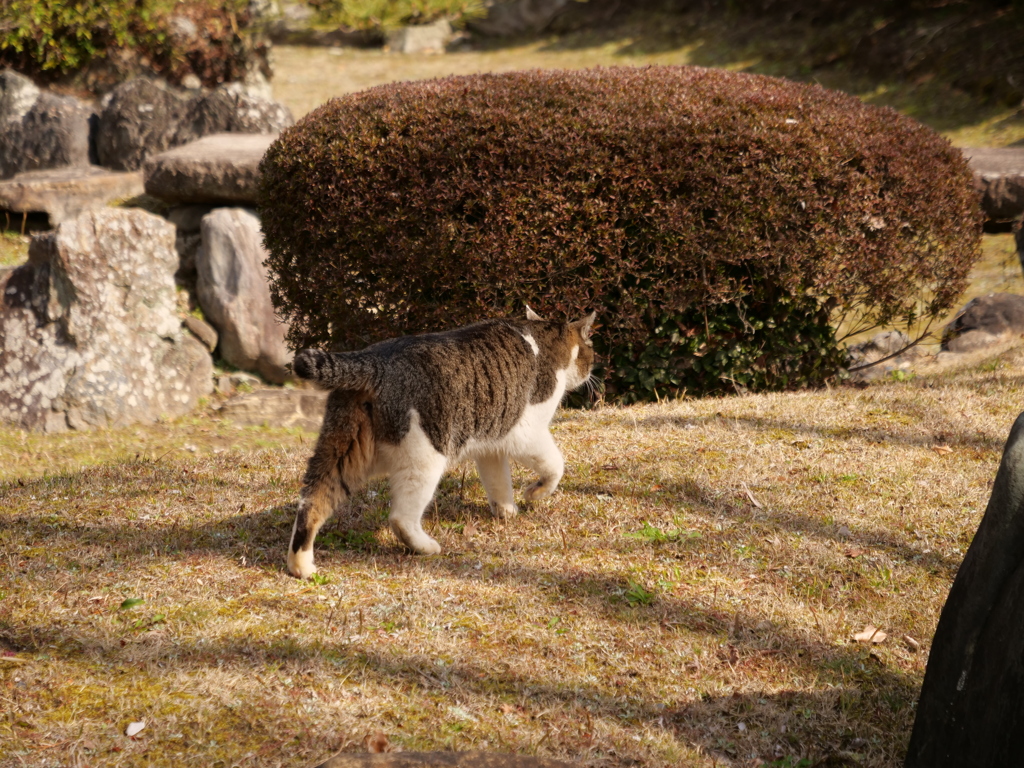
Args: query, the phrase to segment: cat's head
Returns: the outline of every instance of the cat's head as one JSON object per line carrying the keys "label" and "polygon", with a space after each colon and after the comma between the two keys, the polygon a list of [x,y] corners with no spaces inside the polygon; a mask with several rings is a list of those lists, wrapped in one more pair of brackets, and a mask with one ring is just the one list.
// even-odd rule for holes
{"label": "cat's head", "polygon": [[527,321],[560,326],[556,344],[557,350],[552,350],[556,359],[558,367],[566,369],[566,390],[573,390],[584,384],[590,377],[595,357],[591,335],[597,312],[593,312],[581,319],[563,324],[546,322],[527,305],[526,310]]}

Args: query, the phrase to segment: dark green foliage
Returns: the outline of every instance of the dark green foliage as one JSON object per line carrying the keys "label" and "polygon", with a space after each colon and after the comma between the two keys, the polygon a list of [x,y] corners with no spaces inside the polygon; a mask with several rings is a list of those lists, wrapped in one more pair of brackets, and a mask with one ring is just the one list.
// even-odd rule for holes
{"label": "dark green foliage", "polygon": [[104,2],[69,2],[65,0],[0,0],[0,65],[46,80],[69,80],[93,90],[103,90],[141,72],[158,74],[177,84],[186,74],[195,74],[207,86],[241,79],[252,62],[265,67],[267,44],[245,33],[250,20],[246,0],[108,0]]}
{"label": "dark green foliage", "polygon": [[979,254],[980,213],[965,160],[947,141],[908,118],[825,89],[765,77],[686,67],[512,73],[389,85],[330,101],[283,134],[262,160],[261,209],[275,304],[292,321],[291,341],[298,346],[331,345],[351,349],[388,336],[451,327],[484,317],[523,312],[524,302],[552,317],[599,309],[596,347],[605,363],[608,396],[627,400],[677,392],[733,391],[735,387],[783,388],[820,383],[842,366],[833,324],[853,312],[867,325],[934,315],[949,308],[962,291],[969,268]]}

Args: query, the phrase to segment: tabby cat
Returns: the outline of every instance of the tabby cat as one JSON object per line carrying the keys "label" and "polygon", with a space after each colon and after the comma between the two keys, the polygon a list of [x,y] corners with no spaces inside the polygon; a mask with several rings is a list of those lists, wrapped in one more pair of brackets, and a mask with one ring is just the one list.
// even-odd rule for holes
{"label": "tabby cat", "polygon": [[563,475],[564,461],[547,427],[565,393],[589,381],[594,358],[591,334],[595,313],[574,322],[544,321],[527,307],[526,320],[495,319],[444,332],[389,339],[359,351],[336,354],[306,349],[294,358],[293,373],[331,391],[314,455],[309,459],[288,552],[288,569],[296,577],[307,578],[314,573],[313,542],[318,530],[334,510],[373,475],[389,475],[391,484],[390,526],[401,542],[418,554],[437,554],[441,546],[422,529],[421,518],[445,470],[462,460],[475,459],[493,514],[504,519],[516,513],[509,464],[514,459],[535,471],[540,478],[524,491],[529,502],[552,494]]}

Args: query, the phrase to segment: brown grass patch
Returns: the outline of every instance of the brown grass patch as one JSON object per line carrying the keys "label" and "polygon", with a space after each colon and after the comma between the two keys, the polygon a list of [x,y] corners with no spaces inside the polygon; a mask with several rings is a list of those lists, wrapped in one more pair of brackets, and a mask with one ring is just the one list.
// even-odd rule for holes
{"label": "brown grass patch", "polygon": [[[982,514],[1008,429],[1019,408],[1024,352],[1019,347],[977,369],[853,389],[723,398],[559,414],[553,430],[567,457],[567,475],[557,496],[505,524],[490,518],[476,472],[457,470],[444,480],[426,525],[446,549],[441,557],[419,558],[402,553],[385,525],[388,486],[377,482],[327,527],[317,541],[321,583],[299,583],[282,570],[294,503],[312,435],[277,430],[235,429],[208,413],[173,424],[52,437],[0,432],[0,740],[2,765],[304,765],[339,749],[360,750],[365,734],[380,730],[403,749],[494,749],[567,758],[588,766],[795,765],[839,750],[866,766],[900,765],[938,611]],[[868,623],[888,633],[886,641],[872,647],[850,641]],[[123,735],[128,723],[142,719],[147,727],[133,739]],[[915,653],[902,636],[919,639],[925,650]],[[128,597],[145,601],[121,610]]]}

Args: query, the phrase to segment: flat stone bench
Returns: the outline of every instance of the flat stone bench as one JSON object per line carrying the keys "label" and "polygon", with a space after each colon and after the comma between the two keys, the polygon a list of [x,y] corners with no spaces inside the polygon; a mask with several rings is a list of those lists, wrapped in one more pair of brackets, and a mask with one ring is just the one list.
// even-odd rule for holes
{"label": "flat stone bench", "polygon": [[61,168],[24,172],[0,183],[0,209],[17,213],[47,213],[51,227],[78,216],[82,212],[103,207],[116,200],[135,197],[143,193],[142,173],[136,172],[116,172],[97,166],[69,166]]}
{"label": "flat stone bench", "polygon": [[258,166],[271,143],[277,138],[276,134],[219,133],[207,136],[148,158],[142,167],[146,194],[174,204],[251,204],[257,201]]}
{"label": "flat stone bench", "polygon": [[1010,147],[1006,148],[964,148],[962,151],[967,158],[974,175],[975,186],[983,194],[982,205],[987,220],[994,222],[1007,222],[1012,221],[1024,214],[1024,147]]}

